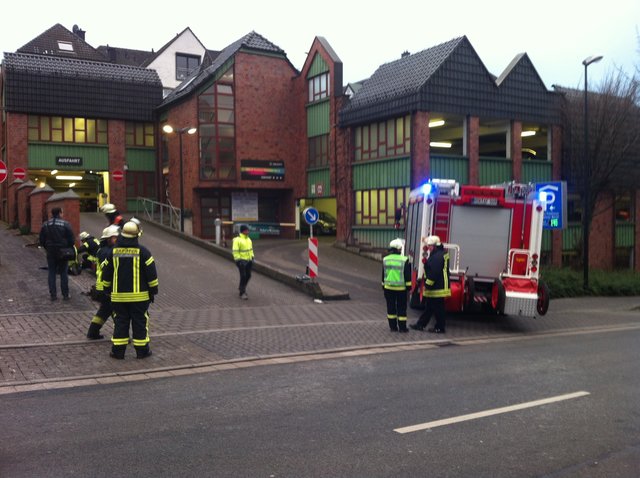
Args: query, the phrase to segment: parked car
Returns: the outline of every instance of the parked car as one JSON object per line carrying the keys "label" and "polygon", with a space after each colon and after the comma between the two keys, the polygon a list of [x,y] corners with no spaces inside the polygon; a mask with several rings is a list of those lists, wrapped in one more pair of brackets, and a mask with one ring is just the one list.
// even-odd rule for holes
{"label": "parked car", "polygon": [[[330,214],[325,212],[319,211],[319,218],[316,224],[313,225],[313,229],[314,235],[334,235],[336,232],[336,219]],[[300,219],[300,223],[301,233],[306,234],[310,233],[309,229],[309,225],[305,220],[303,215],[301,213]]]}

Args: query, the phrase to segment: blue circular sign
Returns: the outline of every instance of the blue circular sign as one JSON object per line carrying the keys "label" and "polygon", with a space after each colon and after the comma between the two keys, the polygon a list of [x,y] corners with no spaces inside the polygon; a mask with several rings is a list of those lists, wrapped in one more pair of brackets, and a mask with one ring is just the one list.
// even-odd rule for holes
{"label": "blue circular sign", "polygon": [[319,214],[318,210],[312,207],[306,207],[303,212],[303,216],[308,225],[313,225],[317,223],[319,219]]}

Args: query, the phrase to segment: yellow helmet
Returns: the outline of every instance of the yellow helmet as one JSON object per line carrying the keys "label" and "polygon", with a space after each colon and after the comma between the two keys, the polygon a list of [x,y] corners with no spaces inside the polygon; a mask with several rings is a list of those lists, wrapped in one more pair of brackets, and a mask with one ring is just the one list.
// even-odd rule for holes
{"label": "yellow helmet", "polygon": [[115,225],[111,225],[105,228],[104,227],[102,234],[101,239],[107,239],[111,237],[117,237],[120,233],[120,228]]}
{"label": "yellow helmet", "polygon": [[105,214],[109,214],[117,212],[117,210],[114,204],[109,203],[105,203],[101,208],[101,212]]}
{"label": "yellow helmet", "polygon": [[434,235],[430,235],[432,236],[428,236],[426,240],[426,245],[431,246],[431,245],[436,246],[437,246],[441,245],[441,241],[439,237],[440,236]]}
{"label": "yellow helmet", "polygon": [[138,226],[135,222],[129,221],[124,224],[124,225],[121,233],[123,237],[128,238],[135,238],[139,236],[140,235],[140,231]]}

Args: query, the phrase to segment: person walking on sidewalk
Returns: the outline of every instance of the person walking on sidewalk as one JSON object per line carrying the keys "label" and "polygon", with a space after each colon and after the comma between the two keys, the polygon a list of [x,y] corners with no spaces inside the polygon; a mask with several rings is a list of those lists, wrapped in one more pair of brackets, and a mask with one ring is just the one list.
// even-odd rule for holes
{"label": "person walking on sidewalk", "polygon": [[416,323],[410,326],[412,329],[422,331],[426,327],[430,320],[432,315],[435,315],[436,322],[434,327],[428,329],[428,332],[441,334],[445,334],[445,297],[451,296],[449,277],[449,255],[438,236],[433,235],[426,238],[426,243],[429,253],[425,268],[425,275],[424,279],[425,289],[424,294],[426,298],[426,306],[424,311]]}
{"label": "person walking on sidewalk", "polygon": [[100,247],[97,252],[96,273],[96,281],[95,286],[96,296],[100,306],[92,318],[87,335],[87,339],[94,340],[102,339],[103,335],[99,332],[106,321],[112,315],[113,309],[110,296],[104,290],[104,286],[102,280],[102,273],[103,263],[108,257],[120,233],[120,227],[113,225],[104,228],[100,242]]}
{"label": "person walking on sidewalk", "polygon": [[254,256],[252,241],[249,235],[249,227],[243,224],[240,228],[240,234],[233,239],[232,246],[233,258],[239,271],[240,280],[239,281],[239,296],[244,300],[248,299],[246,292],[247,285],[250,280]]}
{"label": "person walking on sidewalk", "polygon": [[411,268],[407,257],[401,254],[404,244],[402,239],[397,238],[391,241],[389,245],[389,254],[383,258],[382,279],[382,285],[386,302],[388,323],[391,331],[408,332],[407,325],[407,294],[411,286]]}
{"label": "person walking on sidewalk", "polygon": [[51,302],[57,300],[57,292],[56,275],[60,274],[60,283],[63,300],[69,300],[68,269],[68,263],[69,259],[63,256],[63,250],[74,249],[75,237],[69,222],[63,219],[63,210],[59,207],[54,207],[51,212],[51,218],[42,225],[39,236],[39,244],[46,249],[48,270],[48,284]]}
{"label": "person walking on sidewalk", "polygon": [[154,297],[158,292],[158,279],[154,259],[149,250],[138,243],[140,231],[137,225],[130,221],[123,225],[121,234],[103,264],[102,275],[104,291],[110,294],[114,314],[114,329],[112,339],[112,348],[110,356],[116,359],[124,359],[126,350],[129,340],[129,330],[132,329],[133,344],[136,351],[137,358],[142,359],[151,355],[148,331],[149,320],[148,309],[150,303],[154,301]]}

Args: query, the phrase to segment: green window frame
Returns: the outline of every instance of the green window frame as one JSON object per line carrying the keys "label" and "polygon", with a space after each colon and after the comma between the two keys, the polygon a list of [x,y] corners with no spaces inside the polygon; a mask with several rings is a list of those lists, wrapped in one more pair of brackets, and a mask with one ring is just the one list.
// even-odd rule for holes
{"label": "green window frame", "polygon": [[108,140],[108,120],[90,118],[76,117],[28,115],[28,141],[85,144],[107,144]]}
{"label": "green window frame", "polygon": [[392,118],[385,121],[357,127],[354,132],[355,136],[355,161],[363,161],[390,158],[410,154],[411,148],[411,116],[407,115],[402,117]]}
{"label": "green window frame", "polygon": [[146,147],[151,148],[155,147],[155,128],[153,123],[147,123],[125,122],[125,138],[126,146],[141,147]]}
{"label": "green window frame", "polygon": [[[407,187],[403,188],[392,188],[365,190],[361,190],[355,191],[355,225],[389,226],[393,226],[395,222],[396,211],[408,203],[410,188]],[[404,218],[400,218],[400,224],[403,224]]]}

